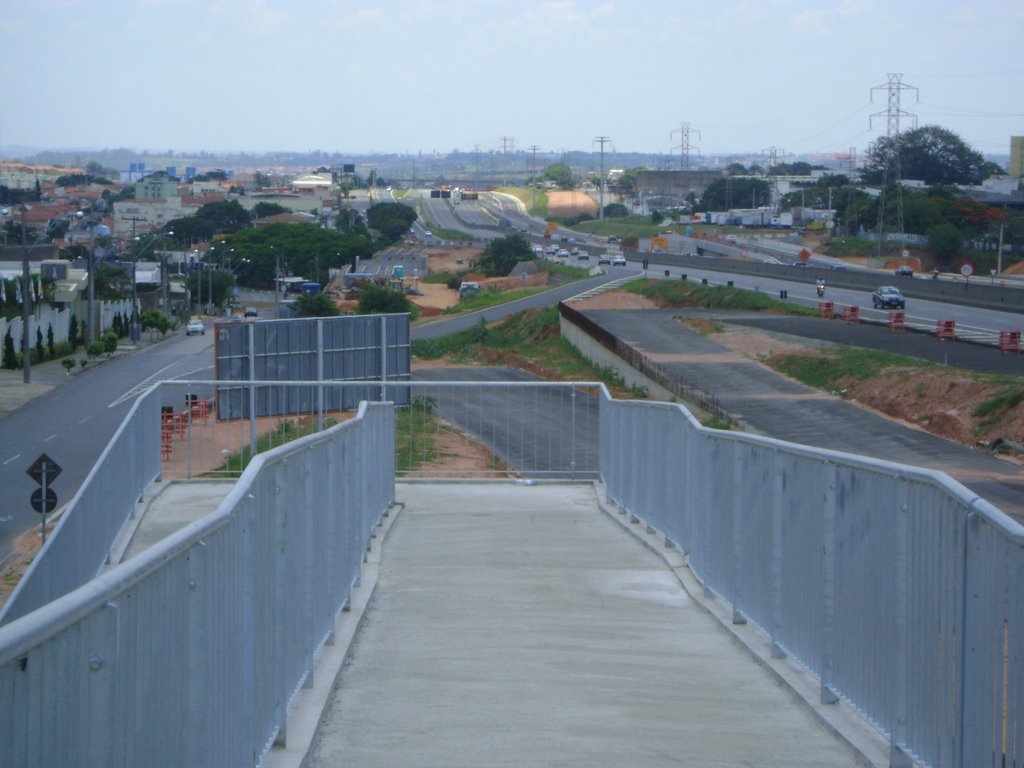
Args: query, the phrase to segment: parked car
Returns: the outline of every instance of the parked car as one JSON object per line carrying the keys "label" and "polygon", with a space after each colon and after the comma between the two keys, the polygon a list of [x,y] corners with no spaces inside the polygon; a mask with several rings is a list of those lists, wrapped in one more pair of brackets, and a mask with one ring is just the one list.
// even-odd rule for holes
{"label": "parked car", "polygon": [[902,276],[913,277],[914,272],[911,267],[904,265],[896,268],[894,274],[897,276]]}
{"label": "parked car", "polygon": [[873,292],[872,296],[873,306],[877,309],[890,308],[905,309],[905,297],[899,289],[893,286],[881,286]]}
{"label": "parked car", "polygon": [[205,325],[202,320],[192,319],[186,324],[186,335],[190,336],[195,334],[204,335],[205,333]]}

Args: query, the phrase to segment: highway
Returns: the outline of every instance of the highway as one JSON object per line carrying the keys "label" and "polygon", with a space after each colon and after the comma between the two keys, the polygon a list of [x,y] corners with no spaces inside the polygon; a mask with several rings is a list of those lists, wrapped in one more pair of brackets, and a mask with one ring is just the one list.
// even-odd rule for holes
{"label": "highway", "polygon": [[[6,495],[0,506],[0,565],[11,553],[14,536],[38,524],[39,518],[27,502],[36,484],[24,471],[39,454],[46,451],[64,470],[53,486],[62,505],[70,500],[117,429],[135,396],[148,384],[163,379],[212,378],[212,333],[200,336],[177,335],[136,353],[125,355],[81,373],[60,386],[0,419],[0,479]],[[614,280],[642,274],[635,263],[623,268],[608,267],[607,273],[489,309],[437,320],[413,327],[413,339],[435,338],[471,327],[482,319],[491,322],[521,310],[549,306]],[[1024,315],[922,300],[908,299],[907,322],[933,329],[937,320],[955,319],[959,335],[989,339],[1003,329],[1020,329],[1024,324]],[[704,269],[686,268],[687,280],[723,284],[731,280],[735,286],[777,295],[785,289],[789,301],[814,307],[819,302],[812,286],[780,279],[716,273],[713,258]],[[534,242],[544,242],[536,232],[538,223],[519,212],[519,207],[496,195],[481,201],[462,201],[459,212],[485,208],[491,213],[479,213],[479,218],[492,215],[496,206],[515,227],[532,228]],[[862,318],[883,321],[888,312],[870,309],[870,294],[828,287],[825,298],[835,303],[837,311],[847,304],[860,305]],[[456,219],[447,200],[429,198],[429,193],[421,192],[419,199],[432,218],[426,225],[466,230],[466,226]],[[648,275],[679,281],[683,269],[658,265],[654,255]],[[1006,356],[1006,373],[1019,374],[1023,356]],[[478,237],[497,237],[503,233],[494,228],[472,231]],[[370,201],[359,200],[355,203],[360,209]],[[585,246],[597,244],[591,237]],[[580,266],[595,265],[593,260]],[[386,195],[378,191],[378,200]]]}

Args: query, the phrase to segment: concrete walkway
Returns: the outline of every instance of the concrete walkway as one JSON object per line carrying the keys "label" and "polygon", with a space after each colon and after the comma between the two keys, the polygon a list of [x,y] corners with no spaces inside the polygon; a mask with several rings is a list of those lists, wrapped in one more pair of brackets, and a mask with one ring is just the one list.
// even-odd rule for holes
{"label": "concrete walkway", "polygon": [[308,766],[588,766],[694,766],[827,767],[885,763],[885,742],[842,706],[819,706],[814,681],[787,660],[768,660],[768,645],[748,627],[732,627],[725,607],[705,603],[676,552],[666,550],[619,514],[601,507],[595,486],[583,484],[400,483],[397,496],[405,505],[383,543],[375,591],[330,697]]}

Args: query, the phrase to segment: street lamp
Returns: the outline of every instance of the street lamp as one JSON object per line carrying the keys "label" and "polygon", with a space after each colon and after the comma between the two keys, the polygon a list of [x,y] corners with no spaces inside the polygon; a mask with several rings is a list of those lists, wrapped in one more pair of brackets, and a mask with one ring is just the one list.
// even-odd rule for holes
{"label": "street lamp", "polygon": [[[138,250],[134,256],[132,264],[132,310],[131,341],[138,342],[141,337],[141,331],[139,325],[139,319],[137,295],[137,265],[145,251],[159,239],[165,236],[173,236],[173,230],[166,233],[157,232]],[[162,266],[161,273],[161,281],[165,279],[165,271]],[[140,242],[142,238],[136,237],[134,242]]]}

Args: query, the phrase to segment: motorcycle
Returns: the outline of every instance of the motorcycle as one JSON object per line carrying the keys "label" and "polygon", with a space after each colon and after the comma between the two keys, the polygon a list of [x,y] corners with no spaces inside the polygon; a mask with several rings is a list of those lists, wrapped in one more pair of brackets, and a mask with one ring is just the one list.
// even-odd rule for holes
{"label": "motorcycle", "polygon": [[825,292],[825,285],[822,283],[817,283],[816,288],[817,296],[820,298],[824,296]]}

